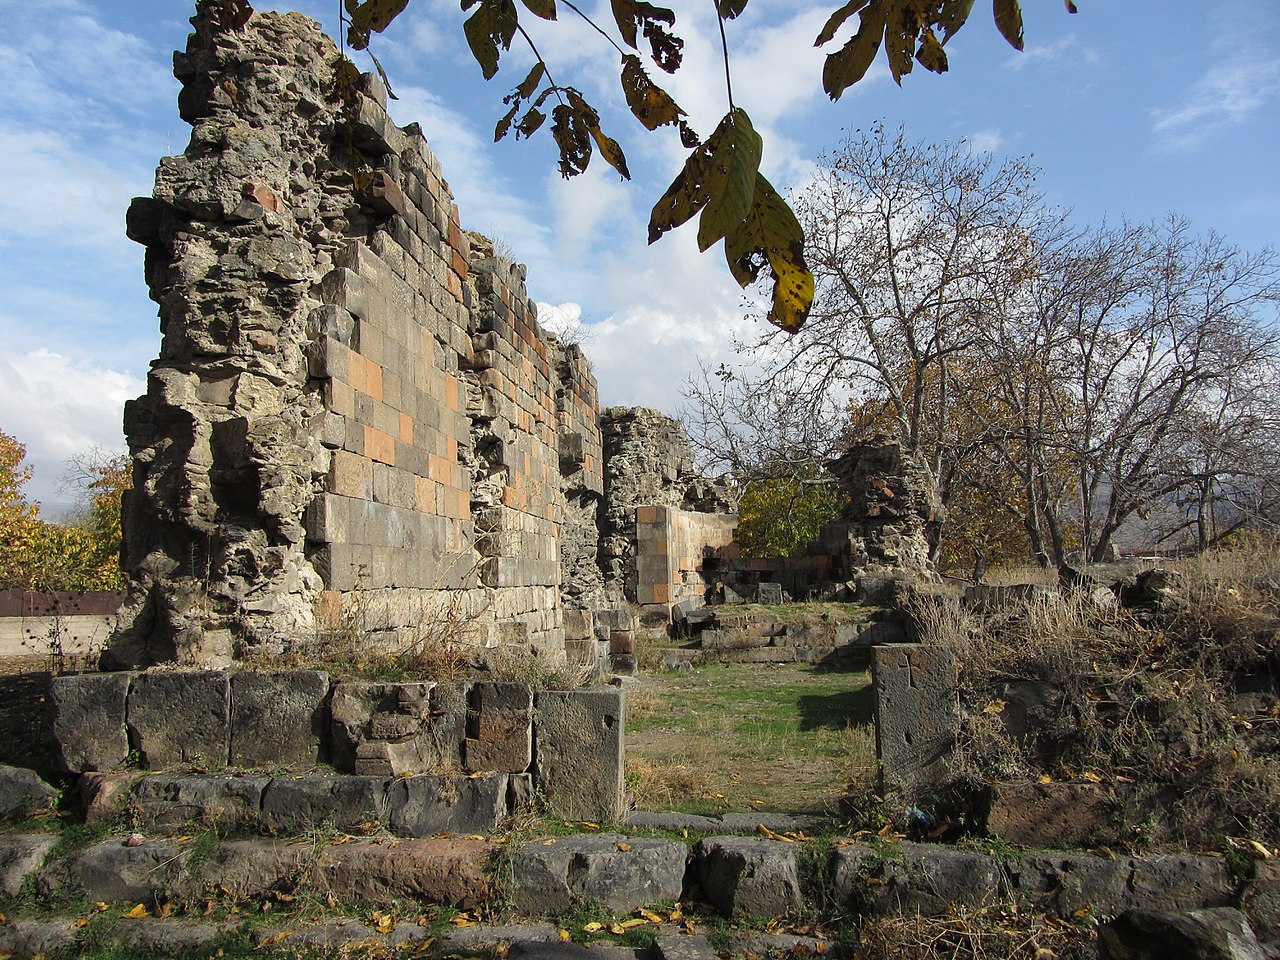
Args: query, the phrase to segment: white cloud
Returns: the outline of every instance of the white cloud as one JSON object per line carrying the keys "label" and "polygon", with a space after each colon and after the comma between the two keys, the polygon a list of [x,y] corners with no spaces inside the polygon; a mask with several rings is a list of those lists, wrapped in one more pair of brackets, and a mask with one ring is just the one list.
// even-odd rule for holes
{"label": "white cloud", "polygon": [[1096,63],[1099,59],[1098,51],[1083,44],[1074,33],[1070,33],[1049,44],[1031,45],[1013,55],[1005,62],[1008,68],[1020,71],[1032,66],[1067,64],[1073,66]]}
{"label": "white cloud", "polygon": [[124,402],[143,393],[145,382],[129,374],[102,368],[42,348],[23,355],[0,350],[0,428],[27,446],[28,461],[36,472],[27,489],[28,498],[47,503],[59,500],[58,482],[69,458],[98,446],[112,451],[123,448],[122,414]]}
{"label": "white cloud", "polygon": [[1152,128],[1160,147],[1178,150],[1190,149],[1214,140],[1228,129],[1242,125],[1280,97],[1280,64],[1264,59],[1241,62],[1234,60],[1215,65],[1191,86],[1183,103],[1177,107],[1155,111],[1155,121]]}
{"label": "white cloud", "polygon": [[988,128],[973,132],[966,138],[972,151],[979,153],[989,153],[994,154],[998,152],[1005,141],[1001,131],[997,128]]}

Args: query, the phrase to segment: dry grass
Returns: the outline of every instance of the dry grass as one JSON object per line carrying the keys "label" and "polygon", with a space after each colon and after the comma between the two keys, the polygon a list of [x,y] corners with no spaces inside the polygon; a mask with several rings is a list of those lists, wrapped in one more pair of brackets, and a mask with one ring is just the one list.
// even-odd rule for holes
{"label": "dry grass", "polygon": [[860,928],[860,945],[853,955],[859,960],[936,960],[941,957],[959,960],[1082,960],[1096,956],[1096,932],[1088,928],[1041,916],[983,911],[972,913],[956,913],[948,917],[927,917],[912,915],[868,919]]}
{"label": "dry grass", "polygon": [[[1280,668],[1280,554],[1273,541],[1245,540],[1180,565],[1162,607],[1140,615],[1093,601],[1084,593],[1053,594],[983,619],[954,604],[918,601],[914,611],[926,641],[953,650],[961,667],[961,694],[966,713],[954,768],[958,779],[979,785],[989,780],[1081,777],[1129,786],[1134,842],[1198,845],[1212,836],[1247,836],[1280,845],[1280,706],[1274,683]],[[1030,732],[1010,726],[1005,702],[1030,683],[1048,705]]]}

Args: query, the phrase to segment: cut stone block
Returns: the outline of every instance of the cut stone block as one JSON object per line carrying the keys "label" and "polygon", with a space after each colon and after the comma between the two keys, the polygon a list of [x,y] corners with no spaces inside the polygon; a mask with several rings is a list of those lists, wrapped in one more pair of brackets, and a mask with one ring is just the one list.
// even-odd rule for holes
{"label": "cut stone block", "polygon": [[1000,869],[995,859],[987,855],[936,845],[903,842],[889,848],[873,850],[870,846],[852,845],[836,848],[832,853],[834,883],[841,901],[853,909],[882,914],[918,914],[926,916],[948,916],[957,907],[975,910],[996,902],[1000,896]]}
{"label": "cut stone block", "polygon": [[622,816],[623,770],[624,694],[618,687],[587,690],[565,691],[543,691],[538,695],[536,729],[538,782],[549,808],[567,819],[611,822]]}
{"label": "cut stone block", "polygon": [[877,753],[881,768],[882,789],[899,788],[910,794],[944,779],[958,728],[958,699],[954,656],[949,651],[912,644],[893,644],[873,648],[872,657]]}
{"label": "cut stone block", "polygon": [[471,834],[492,832],[507,811],[508,777],[504,773],[475,778],[457,778],[421,776],[393,780],[388,790],[388,828],[398,836],[415,837],[429,837],[441,833]]}
{"label": "cut stone block", "polygon": [[706,838],[698,843],[694,852],[696,875],[706,897],[723,915],[733,918],[751,917],[770,918],[799,912],[803,906],[794,845],[763,839],[722,836]]}
{"label": "cut stone block", "polygon": [[411,839],[391,843],[360,840],[324,848],[312,872],[317,885],[349,900],[377,903],[409,900],[429,903],[452,904],[466,909],[485,902],[491,891],[489,865],[499,846],[486,841],[467,839]]}
{"label": "cut stone block", "polygon": [[39,870],[49,852],[59,842],[55,834],[9,834],[0,836],[0,891],[10,897],[17,897],[26,878]]}
{"label": "cut stone block", "polygon": [[262,793],[270,781],[268,777],[239,777],[160,774],[141,778],[134,789],[132,803],[144,823],[159,829],[176,829],[188,824],[228,826],[260,819]]}
{"label": "cut stone block", "polygon": [[557,915],[576,906],[596,903],[619,915],[656,902],[680,899],[686,870],[687,848],[678,841],[631,838],[616,833],[552,838],[530,842],[517,851],[512,862],[516,909],[526,916]]}
{"label": "cut stone block", "polygon": [[143,903],[153,907],[181,887],[188,848],[172,842],[148,840],[133,847],[120,839],[111,839],[88,847],[66,863],[57,863],[46,867],[40,876],[40,886],[48,894],[75,891],[91,901]]}
{"label": "cut stone block", "polygon": [[1190,958],[1197,960],[1260,960],[1273,955],[1262,948],[1244,915],[1233,907],[1179,912],[1141,909],[1127,911],[1101,927],[1099,933],[1099,957],[1103,960],[1144,960],[1151,957]]}
{"label": "cut stone block", "polygon": [[151,770],[189,763],[221,768],[228,763],[230,726],[230,679],[227,673],[218,670],[139,673],[130,685],[127,704],[127,720],[131,740],[140,751],[144,765]]}
{"label": "cut stone block", "polygon": [[58,747],[61,766],[65,771],[74,773],[92,770],[111,770],[124,766],[130,749],[126,724],[126,702],[133,673],[117,672],[52,677],[50,688],[54,711],[54,738]]}
{"label": "cut stone block", "polygon": [[230,749],[230,764],[243,767],[312,767],[323,761],[327,719],[326,701],[330,686],[328,674],[320,671],[299,670],[277,673],[238,672],[231,681],[231,707],[232,727]]}
{"label": "cut stone block", "polygon": [[464,751],[464,768],[469,771],[525,772],[532,764],[532,691],[527,685],[514,683],[477,683],[471,688]]}
{"label": "cut stone block", "polygon": [[0,818],[15,817],[26,817],[40,810],[47,809],[56,801],[59,792],[46,782],[32,770],[24,767],[15,767],[0,763]]}
{"label": "cut stone block", "polygon": [[264,824],[271,830],[306,830],[325,825],[342,830],[357,830],[369,824],[385,823],[387,815],[386,797],[389,779],[380,777],[352,775],[327,777],[317,775],[302,777],[276,777],[268,783],[263,793],[262,816]]}
{"label": "cut stone block", "polygon": [[433,683],[363,683],[351,682],[336,684],[330,704],[333,763],[338,770],[373,776],[392,776],[438,772],[450,764],[451,745],[438,731],[442,719],[433,717],[432,703]]}
{"label": "cut stone block", "polygon": [[310,845],[272,839],[247,839],[223,842],[198,869],[195,881],[202,888],[193,892],[198,896],[208,891],[227,891],[233,897],[241,899],[262,896],[274,890],[291,891],[308,872],[315,853]]}
{"label": "cut stone block", "polygon": [[762,582],[758,584],[757,593],[757,602],[761,604],[772,605],[778,605],[783,603],[783,593],[782,584],[777,582]]}

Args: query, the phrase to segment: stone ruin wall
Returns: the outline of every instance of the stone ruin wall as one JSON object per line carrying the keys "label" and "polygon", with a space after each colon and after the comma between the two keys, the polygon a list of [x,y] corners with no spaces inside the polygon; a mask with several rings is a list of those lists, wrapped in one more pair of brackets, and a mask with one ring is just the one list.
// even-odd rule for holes
{"label": "stone ruin wall", "polygon": [[[725,515],[733,515],[737,506],[727,482],[704,478],[696,468],[694,454],[679,422],[649,408],[609,407],[602,412],[600,421],[605,463],[604,480],[605,496],[600,517],[599,564],[603,572],[606,596],[613,603],[665,604],[670,601],[659,600],[659,579],[666,570],[674,583],[680,568],[671,569],[666,539],[650,531],[654,518],[646,511],[644,524],[637,524],[637,508],[662,507],[692,515],[719,515],[715,520],[707,519],[714,531],[707,545],[717,546],[724,542]],[[646,527],[643,546],[640,541],[638,526]],[[689,522],[696,525],[697,517],[689,517]],[[664,553],[658,553],[660,539]]]}
{"label": "stone ruin wall", "polygon": [[523,285],[525,269],[493,254],[491,243],[464,230],[438,162],[415,124],[401,130],[387,118],[384,89],[375,78],[340,74],[338,50],[313,21],[296,14],[257,13],[241,31],[219,28],[216,3],[200,2],[186,52],[175,56],[180,113],[194,128],[186,153],[161,161],[153,197],[135,201],[128,215],[128,235],[146,246],[146,279],[160,312],[163,341],[144,396],[126,406],[126,431],[135,465],[135,488],[125,497],[125,562],[133,587],[104,666],[127,667],[166,661],[208,666],[299,647],[359,614],[361,627],[400,637],[446,617],[483,645],[513,644],[553,659],[564,657],[561,588],[581,606],[599,595],[595,515],[603,485],[595,382],[581,353],[541,331]]}

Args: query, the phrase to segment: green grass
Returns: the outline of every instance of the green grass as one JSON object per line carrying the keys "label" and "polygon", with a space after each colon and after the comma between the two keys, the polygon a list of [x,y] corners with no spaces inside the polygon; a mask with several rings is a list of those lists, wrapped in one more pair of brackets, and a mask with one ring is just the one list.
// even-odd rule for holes
{"label": "green grass", "polygon": [[738,811],[833,812],[848,784],[869,787],[875,771],[870,682],[868,673],[822,671],[805,664],[711,664],[688,671],[652,674],[628,693],[626,756],[628,781],[640,809],[711,813]]}

